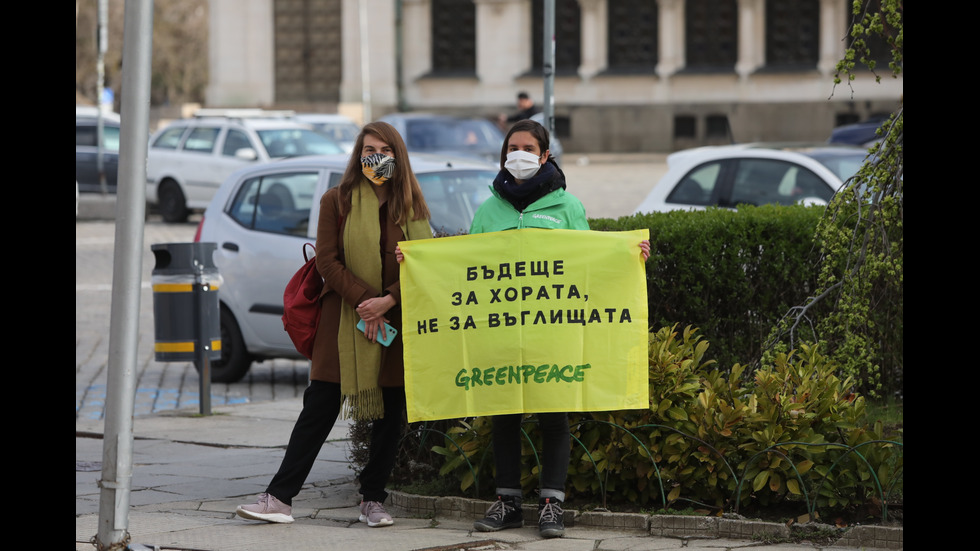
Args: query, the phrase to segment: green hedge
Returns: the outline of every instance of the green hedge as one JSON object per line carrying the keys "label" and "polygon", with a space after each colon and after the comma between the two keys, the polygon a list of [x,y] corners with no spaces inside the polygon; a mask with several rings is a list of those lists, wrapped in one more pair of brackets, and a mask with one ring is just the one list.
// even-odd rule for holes
{"label": "green hedge", "polygon": [[823,207],[783,206],[741,207],[738,211],[719,209],[657,213],[612,219],[590,219],[590,228],[600,231],[624,231],[649,228],[651,240],[651,257],[646,266],[647,274],[650,330],[673,326],[696,326],[713,345],[708,355],[722,366],[754,363],[760,358],[765,340],[776,323],[791,307],[802,303],[815,287],[816,275],[813,235],[818,222],[824,211]]}
{"label": "green hedge", "polygon": [[[569,414],[573,440],[566,490],[569,499],[577,504],[633,504],[683,509],[692,504],[738,512],[778,506],[794,515],[849,511],[853,515],[876,503],[878,507],[903,493],[903,453],[901,443],[884,440],[881,425],[868,425],[863,398],[850,392],[853,382],[836,376],[838,366],[809,344],[776,359],[748,376],[738,364],[727,374],[704,356],[710,345],[691,329],[663,328],[649,336],[650,409]],[[425,431],[436,427],[444,442],[429,449],[442,457],[438,478],[456,480],[459,489],[485,497],[494,489],[490,417],[415,424],[409,440],[428,436],[430,441],[439,437]],[[527,415],[524,426],[522,484],[526,496],[538,487],[541,436],[533,415]],[[879,510],[871,516],[887,517],[886,510]]]}

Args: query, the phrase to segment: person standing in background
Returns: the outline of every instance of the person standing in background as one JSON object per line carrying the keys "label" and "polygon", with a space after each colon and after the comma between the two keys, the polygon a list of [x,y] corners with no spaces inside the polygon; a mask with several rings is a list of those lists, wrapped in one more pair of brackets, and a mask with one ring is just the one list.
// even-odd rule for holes
{"label": "person standing in background", "polygon": [[517,96],[517,101],[518,111],[512,115],[509,116],[503,113],[498,116],[498,125],[504,130],[506,130],[507,125],[522,120],[529,119],[533,116],[541,111],[535,104],[533,100],[526,91],[520,91]]}

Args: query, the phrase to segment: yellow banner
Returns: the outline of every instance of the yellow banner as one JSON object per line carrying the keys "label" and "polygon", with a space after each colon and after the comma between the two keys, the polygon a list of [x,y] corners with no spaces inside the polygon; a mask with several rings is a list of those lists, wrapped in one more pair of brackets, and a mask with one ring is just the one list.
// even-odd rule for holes
{"label": "yellow banner", "polygon": [[623,232],[525,229],[399,243],[405,259],[400,268],[408,422],[522,412],[597,411],[648,408],[648,309],[644,264],[639,245],[648,235],[648,230]]}

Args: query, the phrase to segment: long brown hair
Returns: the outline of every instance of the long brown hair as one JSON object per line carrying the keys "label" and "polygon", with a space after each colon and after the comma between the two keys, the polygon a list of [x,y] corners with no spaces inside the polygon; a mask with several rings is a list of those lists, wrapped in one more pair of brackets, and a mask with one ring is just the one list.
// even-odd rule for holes
{"label": "long brown hair", "polygon": [[356,140],[349,162],[339,186],[342,199],[342,215],[350,212],[352,192],[364,177],[360,159],[365,135],[370,134],[386,143],[392,148],[396,162],[394,173],[387,183],[389,185],[388,204],[389,215],[399,224],[403,224],[410,220],[430,219],[430,213],[417,179],[411,167],[409,155],[403,139],[394,127],[384,122],[376,121],[364,125]]}

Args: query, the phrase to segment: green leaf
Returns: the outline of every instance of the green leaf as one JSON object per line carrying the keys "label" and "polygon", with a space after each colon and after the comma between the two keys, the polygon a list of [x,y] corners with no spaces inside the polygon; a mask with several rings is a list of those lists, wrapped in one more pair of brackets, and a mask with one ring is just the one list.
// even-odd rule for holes
{"label": "green leaf", "polygon": [[794,479],[788,479],[786,483],[787,488],[789,492],[795,495],[803,495],[800,489],[799,484],[797,479],[793,478]]}
{"label": "green leaf", "polygon": [[667,412],[669,417],[675,420],[680,420],[684,421],[688,420],[688,413],[684,408],[680,407],[671,407]]}
{"label": "green leaf", "polygon": [[797,471],[802,475],[807,472],[813,467],[814,463],[812,460],[803,460],[796,464]]}

